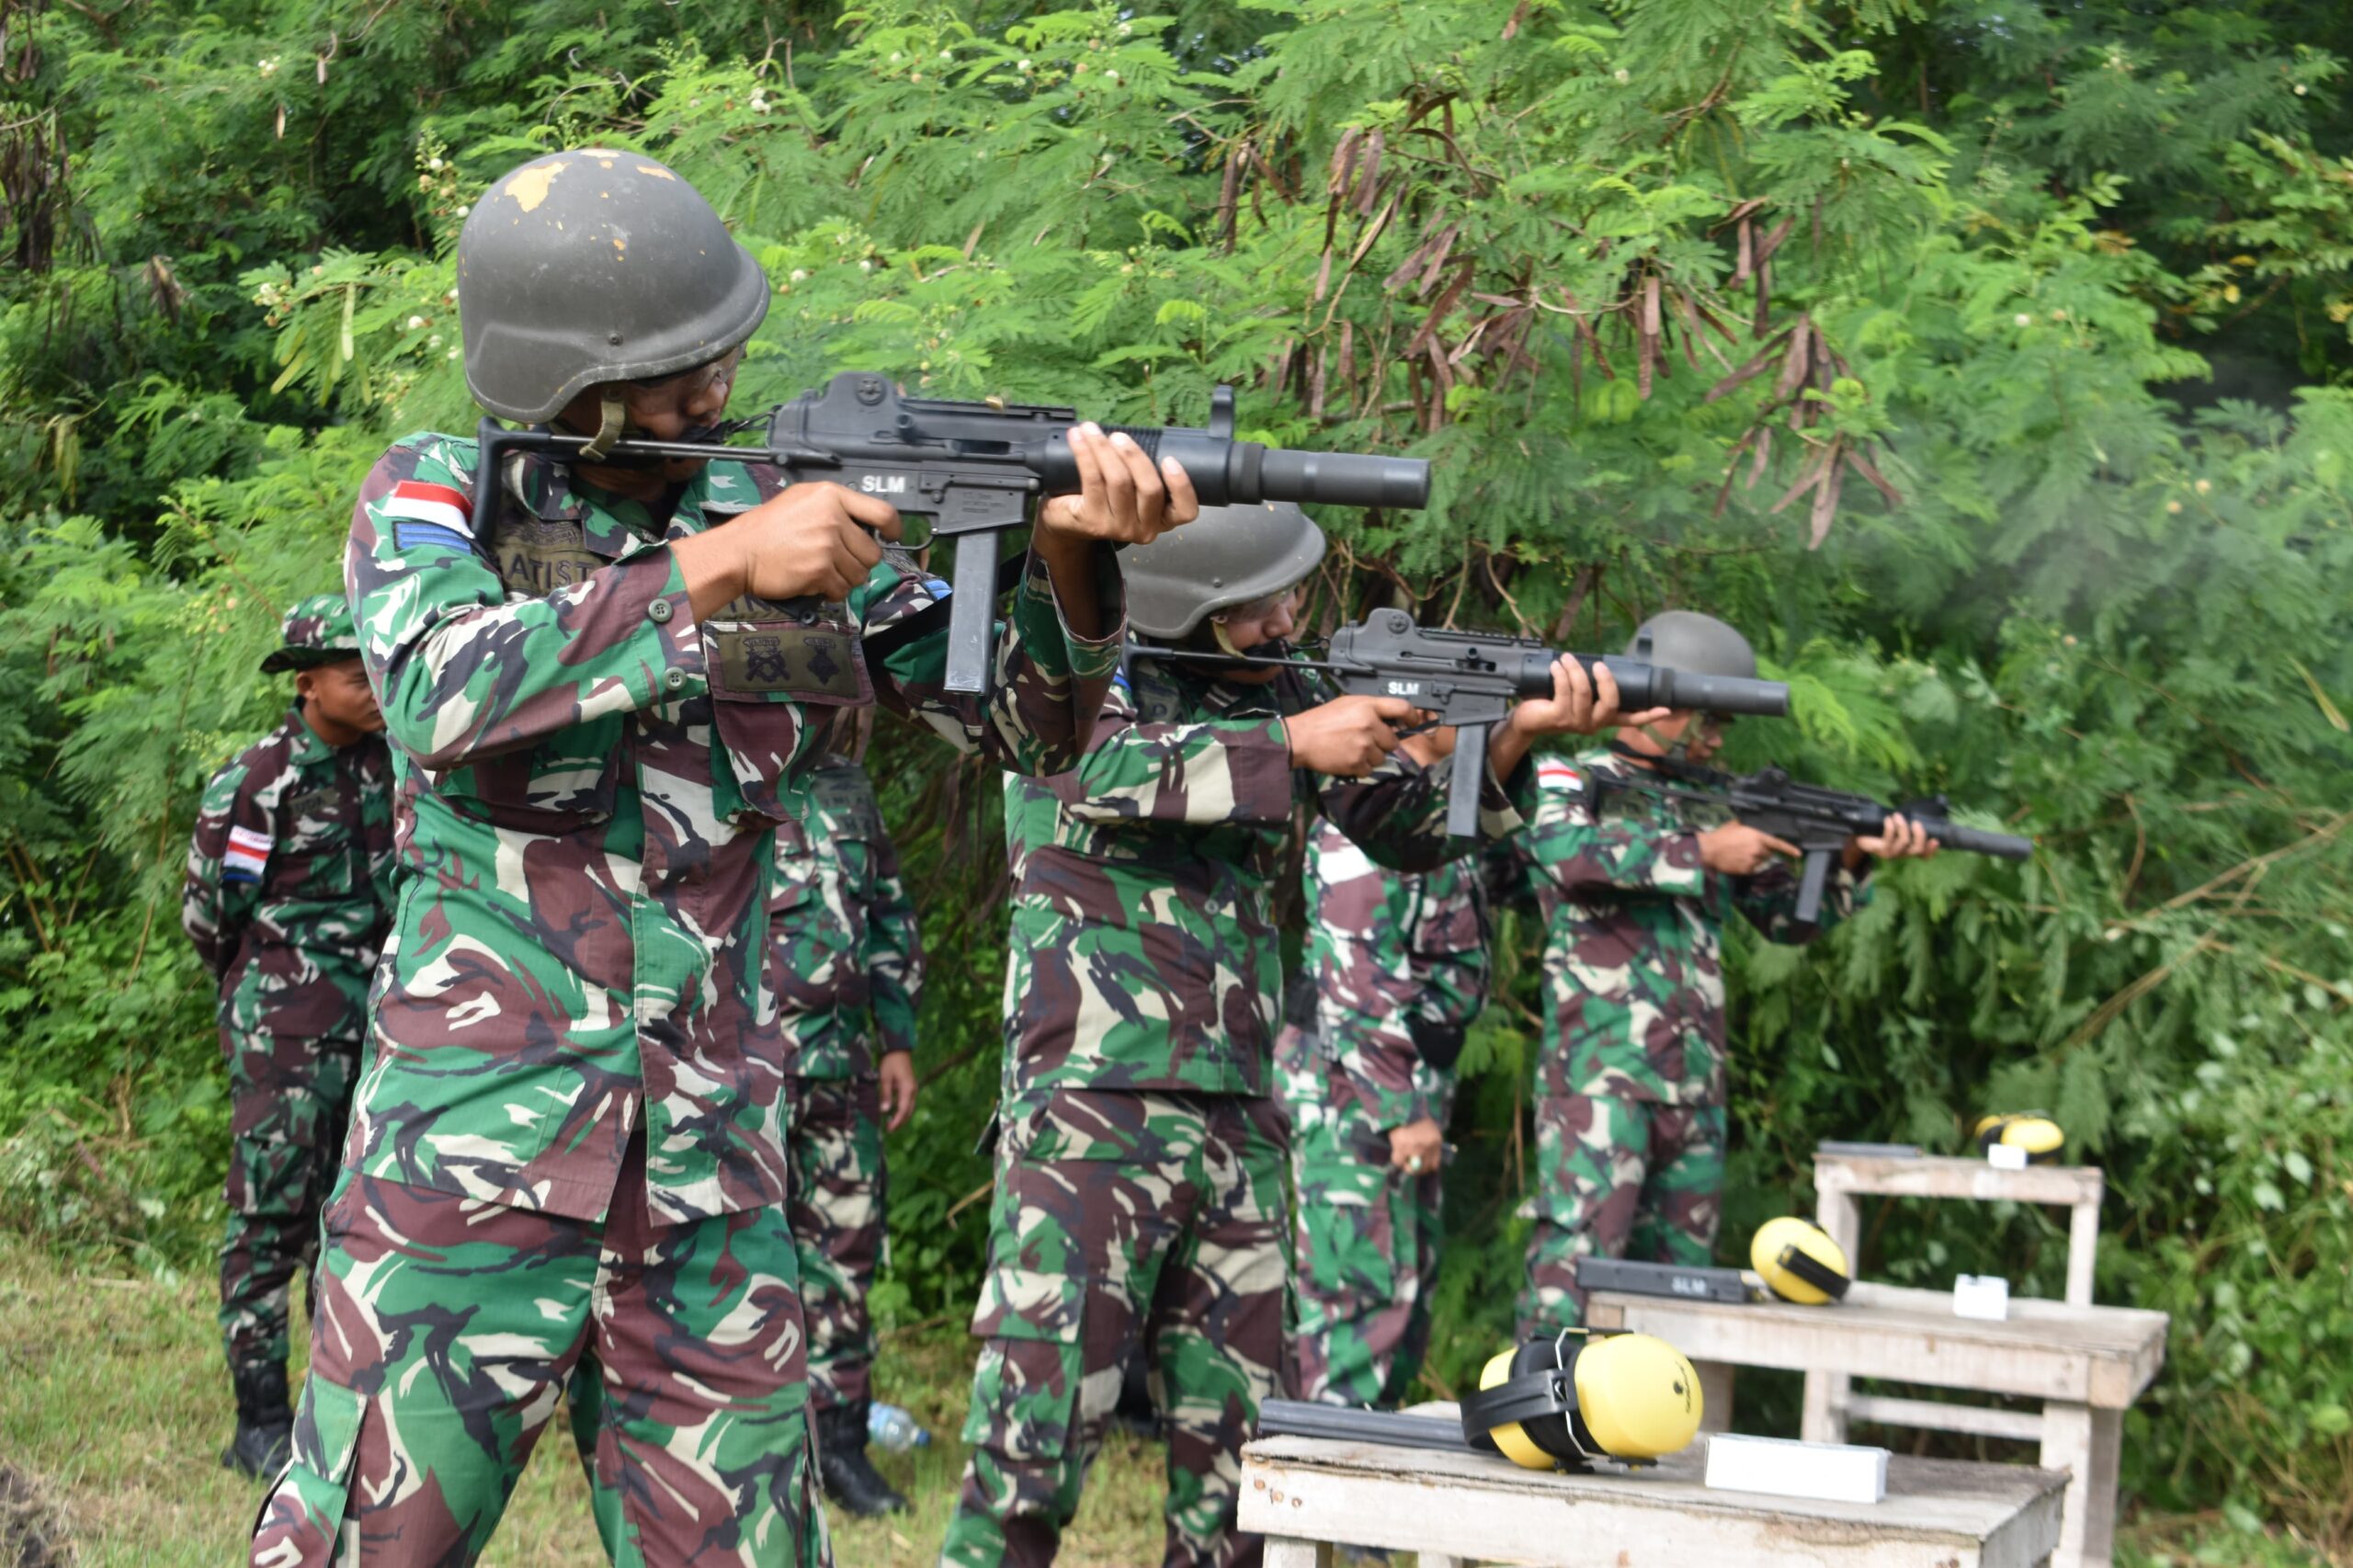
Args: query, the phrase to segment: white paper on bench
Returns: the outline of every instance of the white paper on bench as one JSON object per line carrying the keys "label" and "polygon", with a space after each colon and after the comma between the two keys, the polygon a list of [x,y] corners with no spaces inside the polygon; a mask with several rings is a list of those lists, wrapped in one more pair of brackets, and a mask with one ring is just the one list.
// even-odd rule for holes
{"label": "white paper on bench", "polygon": [[1995,1322],[2007,1321],[2008,1282],[2002,1277],[1957,1274],[1954,1286],[1953,1308],[1956,1317]]}
{"label": "white paper on bench", "polygon": [[1884,1500],[1889,1451],[1881,1448],[1813,1443],[1719,1433],[1710,1437],[1704,1484],[1712,1489],[1741,1491],[1778,1496],[1874,1504]]}

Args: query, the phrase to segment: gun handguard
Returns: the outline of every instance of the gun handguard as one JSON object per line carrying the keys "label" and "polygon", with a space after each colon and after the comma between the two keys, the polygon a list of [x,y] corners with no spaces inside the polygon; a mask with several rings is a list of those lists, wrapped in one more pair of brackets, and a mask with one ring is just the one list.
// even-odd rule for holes
{"label": "gun handguard", "polygon": [[[998,532],[1025,524],[1037,498],[1080,492],[1079,471],[1063,434],[1080,419],[1073,407],[905,398],[886,376],[847,371],[769,413],[767,447],[728,446],[713,441],[620,440],[602,454],[624,461],[725,458],[781,466],[796,481],[824,480],[890,501],[903,515],[926,517],[936,537],[982,536],[955,547],[945,686],[953,692],[985,691],[997,584]],[[1103,426],[1130,435],[1150,456],[1176,460],[1205,505],[1250,505],[1268,500],[1416,509],[1428,502],[1430,468],[1425,460],[1373,454],[1335,454],[1278,449],[1233,438],[1234,400],[1231,387],[1217,387],[1205,427]],[[545,430],[517,431],[483,419],[472,499],[476,528],[489,529],[506,457],[519,450],[579,458],[590,439]]]}

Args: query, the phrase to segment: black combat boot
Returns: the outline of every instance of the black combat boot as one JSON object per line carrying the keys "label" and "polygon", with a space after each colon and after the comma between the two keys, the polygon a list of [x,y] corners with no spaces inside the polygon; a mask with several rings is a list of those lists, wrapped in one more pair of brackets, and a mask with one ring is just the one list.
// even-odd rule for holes
{"label": "black combat boot", "polygon": [[232,1443],[222,1454],[222,1463],[252,1479],[270,1478],[285,1467],[290,1458],[292,1418],[287,1374],[282,1365],[249,1361],[232,1368],[237,1408],[237,1422]]}
{"label": "black combat boot", "polygon": [[873,1467],[867,1454],[869,1405],[864,1403],[826,1408],[817,1411],[820,1478],[825,1496],[856,1517],[874,1517],[908,1509],[909,1504]]}

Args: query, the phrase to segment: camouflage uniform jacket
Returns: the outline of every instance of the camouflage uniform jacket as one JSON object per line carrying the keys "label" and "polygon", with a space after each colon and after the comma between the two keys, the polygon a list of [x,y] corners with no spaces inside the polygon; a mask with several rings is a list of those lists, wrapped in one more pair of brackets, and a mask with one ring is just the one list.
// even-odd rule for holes
{"label": "camouflage uniform jacket", "polygon": [[213,776],[205,792],[187,862],[182,920],[204,967],[217,983],[220,1025],[248,1035],[356,1041],[364,1039],[368,986],[390,922],[393,858],[392,765],[385,741],[372,735],[336,749],[313,732],[297,705],[278,727]]}
{"label": "camouflage uniform jacket", "polygon": [[[1004,1085],[1007,1104],[1061,1087],[1266,1095],[1280,973],[1273,886],[1293,870],[1290,852],[1301,813],[1317,808],[1377,861],[1408,870],[1438,866],[1467,847],[1446,835],[1444,769],[1427,772],[1400,752],[1361,779],[1331,778],[1292,767],[1284,718],[1322,699],[1290,674],[1269,687],[1225,683],[1138,655],[1112,687],[1082,762],[1054,778],[1007,781],[1006,808],[1014,890]],[[1492,778],[1483,794],[1482,835],[1511,833],[1520,817]]]}
{"label": "camouflage uniform jacket", "polygon": [[913,1051],[923,960],[916,918],[869,777],[857,762],[830,754],[802,781],[801,815],[779,825],[777,841],[779,881],[771,903],[771,979],[780,1001],[788,1074],[804,1078],[845,1081],[872,1072],[877,1055]]}
{"label": "camouflage uniform jacket", "polygon": [[1540,1094],[1608,1096],[1672,1105],[1721,1105],[1726,1094],[1725,988],[1722,962],[1722,927],[1735,908],[1771,941],[1805,942],[1854,910],[1869,892],[1843,866],[1833,870],[1821,923],[1803,926],[1793,918],[1798,879],[1779,864],[1751,877],[1729,878],[1702,868],[1698,835],[1709,823],[1689,804],[1607,784],[1631,776],[1634,767],[1605,748],[1569,760],[1546,756],[1537,765],[1538,803],[1530,827],[1510,847],[1546,924],[1543,967],[1548,1015],[1539,1072]]}
{"label": "camouflage uniform jacket", "polygon": [[1337,1075],[1335,1109],[1354,1108],[1383,1131],[1444,1113],[1455,1074],[1424,1061],[1415,1040],[1415,1029],[1466,1030],[1485,1003],[1489,976],[1489,913],[1476,859],[1459,859],[1417,875],[1384,870],[1329,822],[1322,822],[1310,837],[1304,867],[1310,918],[1302,962],[1314,983],[1316,1053]]}
{"label": "camouflage uniform jacket", "polygon": [[[669,515],[572,485],[563,467],[518,459],[495,522],[471,516],[472,441],[427,435],[398,442],[369,473],[356,508],[346,571],[369,668],[398,752],[404,884],[371,1009],[372,1043],[346,1159],[363,1174],[570,1218],[602,1218],[635,1127],[644,1125],[649,1201],[655,1223],[676,1223],[778,1203],[787,1187],[777,1001],[765,979],[776,823],[790,817],[790,773],[824,726],[806,722],[807,706],[882,699],[964,746],[1031,772],[1068,767],[1116,663],[1119,642],[1086,642],[1067,631],[1042,563],[1031,558],[997,643],[991,696],[959,699],[944,691],[945,636],[936,631],[890,652],[870,679],[861,640],[925,608],[947,592],[894,550],[843,607],[737,602],[698,623],[670,543],[759,502],[782,483],[777,472],[713,461],[681,489]],[[1116,616],[1119,585],[1103,551],[1103,604]]]}

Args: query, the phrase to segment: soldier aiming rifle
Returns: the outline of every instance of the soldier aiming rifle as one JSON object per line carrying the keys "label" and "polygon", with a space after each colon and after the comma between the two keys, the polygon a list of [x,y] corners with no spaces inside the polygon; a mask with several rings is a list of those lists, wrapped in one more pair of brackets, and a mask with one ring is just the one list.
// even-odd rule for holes
{"label": "soldier aiming rifle", "polygon": [[1076,483],[1040,506],[1005,625],[995,629],[989,696],[949,691],[944,624],[869,656],[868,641],[939,603],[946,591],[900,550],[893,506],[835,483],[801,484],[713,446],[743,349],[772,295],[762,270],[691,186],[642,153],[587,149],[532,159],[489,188],[460,233],[457,265],[467,385],[492,415],[552,430],[485,464],[474,439],[426,434],[395,443],[363,483],[346,558],[347,584],[410,815],[400,847],[411,881],[369,1010],[373,1045],[339,1184],[326,1209],[318,1330],[288,1468],[257,1518],[254,1563],[472,1562],[490,1536],[575,1363],[593,1362],[603,1383],[594,1471],[619,1504],[617,1558],[649,1563],[830,1561],[812,1484],[798,1261],[785,1212],[784,1048],[766,965],[777,824],[791,816],[794,780],[835,710],[877,699],[1020,773],[1053,773],[1076,762],[1125,635],[1111,543],[1145,543],[1195,512],[1183,470],[1087,426],[1061,432]]}
{"label": "soldier aiming rifle", "polygon": [[[1251,1563],[1259,1546],[1234,1536],[1241,1448],[1284,1362],[1284,1127],[1267,1079],[1280,977],[1272,897],[1302,810],[1319,810],[1377,860],[1404,869],[1430,869],[1475,846],[1449,834],[1446,780],[1400,751],[1403,731],[1425,716],[1406,699],[1324,693],[1312,671],[1288,666],[1299,585],[1323,556],[1324,535],[1295,506],[1205,508],[1199,520],[1123,560],[1135,629],[1193,656],[1135,648],[1075,768],[1048,779],[1008,779],[1006,810],[1015,892],[990,1265],[972,1326],[983,1342],[964,1437],[974,1447],[941,1557],[949,1564],[1049,1563],[1073,1516],[1131,1353],[1143,1349],[1168,1433],[1164,1564]],[[1520,765],[1537,737],[1600,728],[1617,718],[1615,682],[1563,658],[1545,695],[1497,714],[1479,786],[1478,833],[1509,833],[1519,818],[1500,780],[1526,787]]]}
{"label": "soldier aiming rifle", "polygon": [[[1938,845],[1900,814],[1887,815],[1880,831],[1842,837],[1816,919],[1798,919],[1797,845],[1686,801],[1633,787],[1663,761],[1703,763],[1720,748],[1728,717],[1711,710],[1683,709],[1620,726],[1614,746],[1540,761],[1534,821],[1506,849],[1545,923],[1546,1025],[1538,1064],[1536,1221],[1518,1314],[1523,1340],[1580,1324],[1585,1299],[1574,1279],[1574,1259],[1586,1253],[1681,1264],[1710,1263],[1720,1214],[1726,1143],[1725,995],[1722,961],[1722,926],[1735,910],[1772,941],[1807,942],[1869,897],[1865,880],[1876,859],[1934,854]],[[1740,632],[1711,616],[1670,610],[1643,624],[1628,650],[1629,657],[1705,676],[1752,681],[1756,656]]]}

